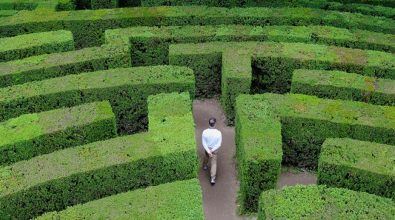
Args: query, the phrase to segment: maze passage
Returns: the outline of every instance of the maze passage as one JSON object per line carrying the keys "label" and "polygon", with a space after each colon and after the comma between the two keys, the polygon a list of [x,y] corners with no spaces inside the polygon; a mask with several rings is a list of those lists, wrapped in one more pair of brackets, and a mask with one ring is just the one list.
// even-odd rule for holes
{"label": "maze passage", "polygon": [[70,108],[52,110],[52,111],[28,114],[0,123],[0,135],[2,138],[0,142],[0,151],[2,155],[0,162],[1,165],[8,164],[21,160],[29,159],[38,155],[52,152],[66,147],[75,146],[91,142],[110,138],[116,136],[115,116],[108,101],[102,102],[90,103]]}
{"label": "maze passage", "polygon": [[[325,218],[392,219],[394,212],[395,84],[395,0],[246,0],[29,0],[0,0],[0,219],[101,219],[223,219],[244,219],[244,214],[261,219],[310,219]],[[224,132],[224,140],[219,155],[217,183],[213,187],[206,181],[198,156],[201,122],[209,120],[198,111],[192,112],[192,104],[206,113],[216,115]],[[302,170],[317,179],[314,186],[296,186],[279,189],[279,180],[286,170]],[[219,100],[223,109],[211,107]],[[194,126],[194,118],[200,126]]]}

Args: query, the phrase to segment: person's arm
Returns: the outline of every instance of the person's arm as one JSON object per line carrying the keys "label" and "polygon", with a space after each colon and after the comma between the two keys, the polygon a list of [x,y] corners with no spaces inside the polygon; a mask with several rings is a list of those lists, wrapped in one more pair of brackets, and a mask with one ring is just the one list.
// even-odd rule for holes
{"label": "person's arm", "polygon": [[219,136],[217,141],[213,149],[212,150],[213,152],[217,150],[221,147],[222,143],[222,133],[219,133]]}
{"label": "person's arm", "polygon": [[205,136],[205,134],[203,131],[202,138],[202,144],[205,150],[208,154],[211,154],[211,152],[208,147]]}

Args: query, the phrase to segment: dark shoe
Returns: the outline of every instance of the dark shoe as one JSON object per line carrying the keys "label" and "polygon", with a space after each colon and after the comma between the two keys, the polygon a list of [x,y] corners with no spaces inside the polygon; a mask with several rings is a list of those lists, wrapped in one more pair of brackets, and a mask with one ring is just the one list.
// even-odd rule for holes
{"label": "dark shoe", "polygon": [[213,184],[214,186],[215,182],[216,177],[211,177],[211,181],[210,182],[212,186]]}
{"label": "dark shoe", "polygon": [[206,166],[205,164],[203,167],[203,170],[207,170],[208,168],[207,164]]}

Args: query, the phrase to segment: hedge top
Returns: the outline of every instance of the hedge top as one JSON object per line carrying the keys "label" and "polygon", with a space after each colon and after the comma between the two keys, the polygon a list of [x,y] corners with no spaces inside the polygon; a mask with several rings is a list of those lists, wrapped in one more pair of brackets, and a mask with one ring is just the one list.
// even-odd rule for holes
{"label": "hedge top", "polygon": [[0,144],[0,148],[3,146],[19,142],[33,139],[45,134],[55,133],[56,132],[65,130],[68,128],[82,126],[92,122],[115,118],[111,106],[107,100],[102,102],[95,102],[81,105],[70,108],[66,108],[53,110],[50,111],[23,115],[16,118],[9,119],[8,121],[0,122]]}
{"label": "hedge top", "polygon": [[[191,69],[185,67],[167,66],[153,66],[151,67],[143,67],[121,68],[111,69],[102,71],[83,73],[76,75],[72,75],[40,81],[36,81],[4,88],[0,89],[0,102],[7,102],[18,99],[36,97],[41,95],[58,93],[67,91],[95,89],[100,88],[107,88],[126,85],[136,84],[136,85],[148,83],[155,84],[165,84],[169,82],[177,83],[178,82],[185,82],[187,79],[193,81],[194,77],[193,72]],[[168,74],[163,74],[165,72]]]}
{"label": "hedge top", "polygon": [[202,194],[198,179],[192,179],[190,180],[178,181],[145,188],[127,192],[82,204],[70,207],[65,210],[58,212],[50,212],[36,218],[40,220],[47,219],[121,219],[164,219],[168,220],[179,219],[191,219],[204,220],[202,201]]}
{"label": "hedge top", "polygon": [[323,144],[319,160],[326,163],[335,164],[340,166],[351,167],[357,169],[361,169],[372,172],[395,177],[394,161],[395,155],[395,147],[391,145],[388,145],[371,142],[362,141],[345,138],[338,139],[336,138],[327,138]]}
{"label": "hedge top", "polygon": [[316,86],[320,86],[328,85],[336,87],[340,87],[354,89],[362,90],[368,92],[374,92],[386,94],[391,95],[395,95],[395,80],[376,78],[367,76],[363,76],[359,74],[351,73],[340,71],[314,70],[302,69],[298,69],[293,72],[292,82],[298,82],[307,83]]}
{"label": "hedge top", "polygon": [[270,93],[264,93],[266,94],[252,95],[239,95],[238,102],[245,102],[258,103],[250,105],[258,105],[261,103],[269,102],[274,112],[281,117],[295,117],[325,121],[330,121],[336,123],[386,128],[386,129],[395,130],[395,107],[391,106],[381,106],[369,104],[361,102],[339,100],[323,99],[313,96],[297,94],[285,94],[285,95]]}
{"label": "hedge top", "polygon": [[[92,143],[72,148],[65,149],[48,154],[35,157],[29,160],[18,162],[6,167],[0,168],[0,196],[11,194],[45,182],[70,176],[74,174],[82,173],[130,162],[140,160],[151,157],[158,157],[177,152],[195,151],[194,125],[191,111],[192,107],[191,102],[187,93],[170,93],[172,94],[159,95],[159,98],[150,98],[149,105],[150,110],[157,107],[161,109],[155,109],[151,118],[149,114],[150,125],[149,132],[125,136]],[[177,108],[185,110],[165,117],[160,112],[168,107],[169,102]],[[168,103],[158,100],[162,98]]]}
{"label": "hedge top", "polygon": [[43,32],[39,33],[35,33],[20,35],[13,37],[4,38],[0,38],[0,53],[2,52],[20,49],[28,48],[45,44],[73,41],[73,37],[72,32],[63,30],[59,30],[57,31]]}
{"label": "hedge top", "polygon": [[313,185],[309,186],[301,186],[287,187],[280,191],[276,190],[269,190],[262,193],[260,201],[259,219],[392,219],[395,214],[395,204],[392,200],[363,192],[358,192],[340,188],[328,188],[323,185]]}

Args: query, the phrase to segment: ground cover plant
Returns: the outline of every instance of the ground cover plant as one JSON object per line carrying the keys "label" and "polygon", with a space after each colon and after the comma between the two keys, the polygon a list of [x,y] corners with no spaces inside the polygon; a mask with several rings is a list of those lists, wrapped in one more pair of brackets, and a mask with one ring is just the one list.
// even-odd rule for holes
{"label": "ground cover plant", "polygon": [[[203,211],[203,197],[197,178],[199,163],[196,150],[195,127],[192,115],[192,100],[214,98],[220,100],[228,125],[235,128],[236,155],[239,189],[237,202],[240,214],[251,213],[261,219],[306,218],[367,218],[390,219],[394,214],[394,206],[395,83],[395,0],[266,0],[227,1],[207,0],[1,0],[0,5],[0,219],[74,219],[121,218],[144,219],[194,219],[213,218],[207,210]],[[316,186],[276,189],[283,165],[316,172],[319,180]]]}

